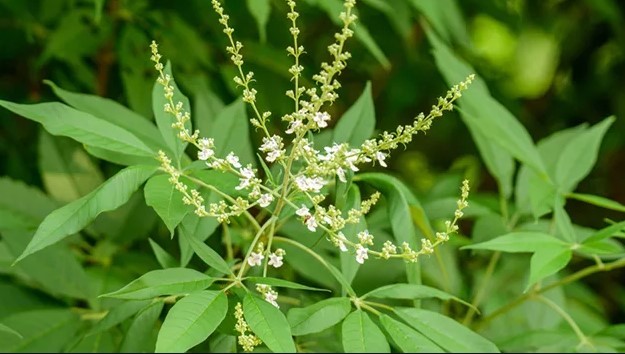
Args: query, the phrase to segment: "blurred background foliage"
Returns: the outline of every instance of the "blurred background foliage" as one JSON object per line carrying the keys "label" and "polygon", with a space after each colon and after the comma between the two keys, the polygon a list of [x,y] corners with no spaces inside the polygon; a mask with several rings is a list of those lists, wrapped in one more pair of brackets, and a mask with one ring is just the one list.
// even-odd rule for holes
{"label": "blurred background foliage", "polygon": [[[424,26],[433,26],[485,79],[493,96],[517,117],[536,141],[556,131],[583,123],[594,124],[614,113],[618,118],[603,140],[596,168],[579,186],[578,192],[596,194],[625,203],[625,187],[622,170],[625,163],[625,85],[625,2],[614,0],[461,0],[359,0],[356,38],[348,46],[353,58],[341,76],[341,97],[328,111],[337,118],[359,97],[367,81],[371,80],[379,130],[388,130],[411,121],[419,112],[426,111],[448,89],[431,56]],[[50,80],[66,90],[109,97],[152,120],[150,95],[155,78],[148,46],[153,38],[160,43],[160,52],[172,62],[177,81],[192,102],[197,128],[211,129],[209,117],[216,102],[231,103],[241,94],[230,79],[236,74],[225,52],[226,39],[208,0],[167,1],[163,0],[0,0],[0,98],[24,104],[58,100],[44,80]],[[290,100],[282,94],[291,86],[285,47],[291,44],[286,0],[229,0],[224,3],[237,39],[244,43],[243,55],[248,69],[254,71],[260,109],[273,111],[273,130],[285,129],[278,117],[291,109]],[[436,192],[436,187],[457,171],[471,170],[476,191],[496,193],[496,184],[485,168],[467,129],[454,111],[436,123],[426,137],[421,136],[393,157],[391,172],[406,182],[419,195]],[[0,174],[45,189],[39,158],[40,127],[37,123],[16,116],[6,110],[0,110]],[[304,75],[310,78],[329,57],[325,48],[331,43],[341,0],[302,0],[297,2],[300,14],[301,42],[307,50],[303,57]],[[612,212],[571,200],[566,207],[575,223],[600,229],[605,218],[618,218]],[[120,167],[94,158],[83,165],[97,164],[107,178]],[[79,197],[48,190],[61,204]],[[604,277],[623,278],[623,272],[614,272]],[[103,180],[101,176],[88,184],[95,188]]]}

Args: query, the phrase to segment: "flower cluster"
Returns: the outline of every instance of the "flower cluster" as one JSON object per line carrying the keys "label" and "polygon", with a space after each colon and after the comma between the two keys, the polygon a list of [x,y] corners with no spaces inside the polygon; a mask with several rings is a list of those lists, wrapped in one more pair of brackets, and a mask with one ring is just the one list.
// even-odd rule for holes
{"label": "flower cluster", "polygon": [[[190,113],[185,111],[182,102],[174,102],[175,83],[164,70],[156,42],[152,42],[152,59],[159,74],[158,83],[163,86],[166,103],[162,109],[173,117],[172,127],[178,131],[179,138],[197,148],[197,157],[207,168],[231,174],[239,180],[233,191],[223,191],[212,185],[192,177],[189,172],[175,167],[167,155],[160,150],[158,157],[162,170],[170,176],[170,181],[183,196],[183,202],[194,207],[199,217],[211,216],[226,224],[232,218],[244,215],[258,231],[240,266],[239,281],[246,269],[264,265],[263,277],[269,265],[277,269],[283,265],[284,250],[279,248],[272,252],[272,240],[282,223],[276,223],[284,208],[291,208],[306,230],[313,232],[322,231],[328,240],[341,252],[352,252],[357,263],[363,264],[371,256],[383,259],[397,258],[416,263],[420,256],[432,254],[437,246],[449,240],[450,235],[458,231],[457,222],[466,207],[469,190],[468,181],[464,181],[453,219],[446,222],[446,229],[420,241],[419,249],[405,242],[398,246],[388,240],[376,248],[374,235],[366,229],[355,235],[346,235],[345,226],[358,224],[378,201],[381,196],[379,192],[372,193],[355,208],[344,210],[331,203],[324,202],[334,186],[350,183],[350,176],[359,171],[364,163],[386,167],[390,152],[410,142],[417,133],[429,130],[434,119],[453,108],[453,104],[474,79],[473,74],[449,90],[427,114],[420,113],[411,124],[397,127],[394,132],[385,132],[355,147],[345,143],[337,143],[316,149],[311,136],[330,125],[332,118],[323,106],[332,103],[338,98],[337,91],[341,86],[337,78],[351,56],[345,49],[345,42],[354,35],[351,27],[357,18],[352,12],[356,0],[344,0],[344,11],[339,15],[343,26],[335,35],[336,41],[327,47],[331,57],[330,63],[322,63],[320,72],[312,77],[317,87],[308,88],[301,85],[300,79],[304,69],[300,64],[300,56],[306,51],[298,41],[300,31],[297,25],[296,1],[288,0],[290,28],[294,43],[286,49],[295,62],[289,69],[294,87],[285,94],[293,100],[293,111],[283,115],[281,120],[285,125],[284,136],[269,133],[268,123],[272,112],[261,112],[256,103],[256,90],[251,86],[255,73],[243,71],[242,44],[234,39],[228,16],[218,0],[212,0],[212,4],[229,42],[226,49],[232,62],[239,70],[233,82],[242,87],[243,101],[249,105],[254,116],[249,121],[262,135],[262,143],[258,148],[263,166],[265,161],[274,168],[265,170],[266,177],[264,181],[253,165],[242,162],[234,152],[218,157],[214,139],[200,136],[200,132],[190,130]],[[253,334],[245,334],[249,329],[243,318],[239,303],[236,312],[239,343],[247,352],[261,343]],[[184,183],[182,177],[200,187],[218,193],[222,200],[206,204],[200,192]],[[277,307],[278,293],[268,285],[257,284],[257,290],[266,301]],[[255,217],[250,212],[251,208],[265,209]],[[272,171],[278,171],[279,178],[274,181]]]}
{"label": "flower cluster", "polygon": [[265,300],[277,308],[279,308],[279,306],[277,302],[278,297],[278,293],[274,290],[269,285],[263,284],[257,284],[256,289],[263,297]]}
{"label": "flower cluster", "polygon": [[248,332],[252,332],[244,318],[244,315],[241,303],[240,302],[235,305],[235,317],[237,321],[235,325],[235,330],[239,333],[238,338],[238,344],[242,347],[244,351],[248,352],[252,352],[256,346],[261,345],[262,341],[258,337],[252,333],[246,334]]}

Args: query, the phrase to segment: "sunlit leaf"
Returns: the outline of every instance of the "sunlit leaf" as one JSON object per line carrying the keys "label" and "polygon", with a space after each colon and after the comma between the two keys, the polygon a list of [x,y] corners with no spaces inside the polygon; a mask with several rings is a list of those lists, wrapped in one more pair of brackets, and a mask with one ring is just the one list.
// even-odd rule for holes
{"label": "sunlit leaf", "polygon": [[182,294],[205,289],[215,280],[204,274],[189,268],[166,268],[168,269],[156,270],[148,272],[117,291],[101,295],[101,297],[111,297],[123,299],[134,300],[148,299],[163,295]]}
{"label": "sunlit leaf", "polygon": [[186,296],[177,302],[169,311],[159,332],[156,344],[156,352],[175,352],[182,353],[202,342],[217,328],[226,315],[228,307],[228,301],[226,296],[223,292],[217,291],[201,291]]}

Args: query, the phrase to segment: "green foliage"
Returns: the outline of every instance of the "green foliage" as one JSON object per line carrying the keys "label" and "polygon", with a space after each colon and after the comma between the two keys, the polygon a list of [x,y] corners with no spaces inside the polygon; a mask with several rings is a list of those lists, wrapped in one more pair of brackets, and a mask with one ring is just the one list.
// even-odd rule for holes
{"label": "green foliage", "polygon": [[[210,1],[165,2],[98,0],[91,2],[1,0],[4,50],[0,56],[13,69],[0,89],[0,243],[0,348],[5,352],[236,352],[254,350],[261,352],[472,352],[625,351],[622,269],[625,265],[622,177],[623,129],[623,7],[613,0],[539,4],[535,9],[523,0],[504,4],[471,1],[361,0],[353,10],[359,22],[339,18],[347,0],[247,1],[244,6],[224,2],[234,34],[223,35],[224,16],[212,14]],[[435,98],[447,88],[473,81],[468,88],[449,91],[458,117],[404,119],[435,103],[443,112],[449,98]],[[263,184],[259,193],[273,197],[266,206],[243,185],[247,165]],[[307,127],[303,133],[283,134],[301,114],[306,125],[323,113],[338,119]],[[293,180],[303,176],[325,177],[321,191],[304,191]],[[271,160],[264,146],[275,134],[283,137],[282,157]],[[341,82],[316,86],[319,101],[299,88],[312,88],[323,80],[311,77],[322,62],[322,74]],[[168,63],[156,72],[149,60],[152,38]],[[317,151],[303,158],[288,159],[306,138]],[[457,188],[469,178],[472,191],[465,210]],[[352,54],[340,59],[324,50],[333,41]],[[418,126],[419,144],[393,139]],[[371,209],[341,227],[332,227],[333,212],[344,221],[362,209]],[[360,152],[333,157],[341,143]],[[579,13],[592,18],[579,27]],[[243,166],[224,159],[232,153]],[[350,42],[341,28],[355,31]],[[371,142],[377,146],[368,156],[364,151]],[[362,239],[375,234],[372,246]],[[290,89],[298,98],[281,96]],[[208,149],[199,136],[212,140]],[[317,216],[315,228],[306,223]]]}

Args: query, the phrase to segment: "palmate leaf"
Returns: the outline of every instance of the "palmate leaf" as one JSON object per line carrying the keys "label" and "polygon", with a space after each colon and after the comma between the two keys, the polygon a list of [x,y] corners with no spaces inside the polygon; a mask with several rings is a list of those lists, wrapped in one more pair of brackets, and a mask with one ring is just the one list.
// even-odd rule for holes
{"label": "palmate leaf", "polygon": [[200,291],[189,295],[178,301],[171,309],[168,313],[159,332],[156,344],[156,352],[177,352],[182,353],[205,340],[212,334],[225,317],[228,309],[228,301],[226,295],[220,291]]}
{"label": "palmate leaf", "polygon": [[274,352],[296,352],[295,345],[291,336],[291,330],[288,321],[280,310],[264,300],[254,296],[249,293],[244,297],[243,305],[244,317],[251,329],[263,342],[268,348]]}
{"label": "palmate leaf", "polygon": [[186,268],[166,268],[168,269],[154,270],[149,272],[134,280],[119,290],[99,296],[102,297],[109,297],[132,300],[150,299],[159,296],[189,293],[207,288],[215,280],[209,276],[192,269]]}
{"label": "palmate leaf", "polygon": [[67,136],[83,144],[123,153],[140,156],[154,156],[155,152],[130,132],[116,125],[58,102],[42,103],[29,105],[25,104],[18,104],[0,100],[0,105],[17,114],[42,124],[47,131],[54,135]]}
{"label": "palmate leaf", "polygon": [[102,212],[113,210],[124,204],[139,187],[148,178],[156,171],[156,167],[144,166],[131,166],[120,171],[95,190],[81,198],[74,201],[56,210],[48,215],[39,226],[33,238],[21,255],[17,258],[16,262],[35,252],[55,243],[70,235],[80,231],[98,216]]}

